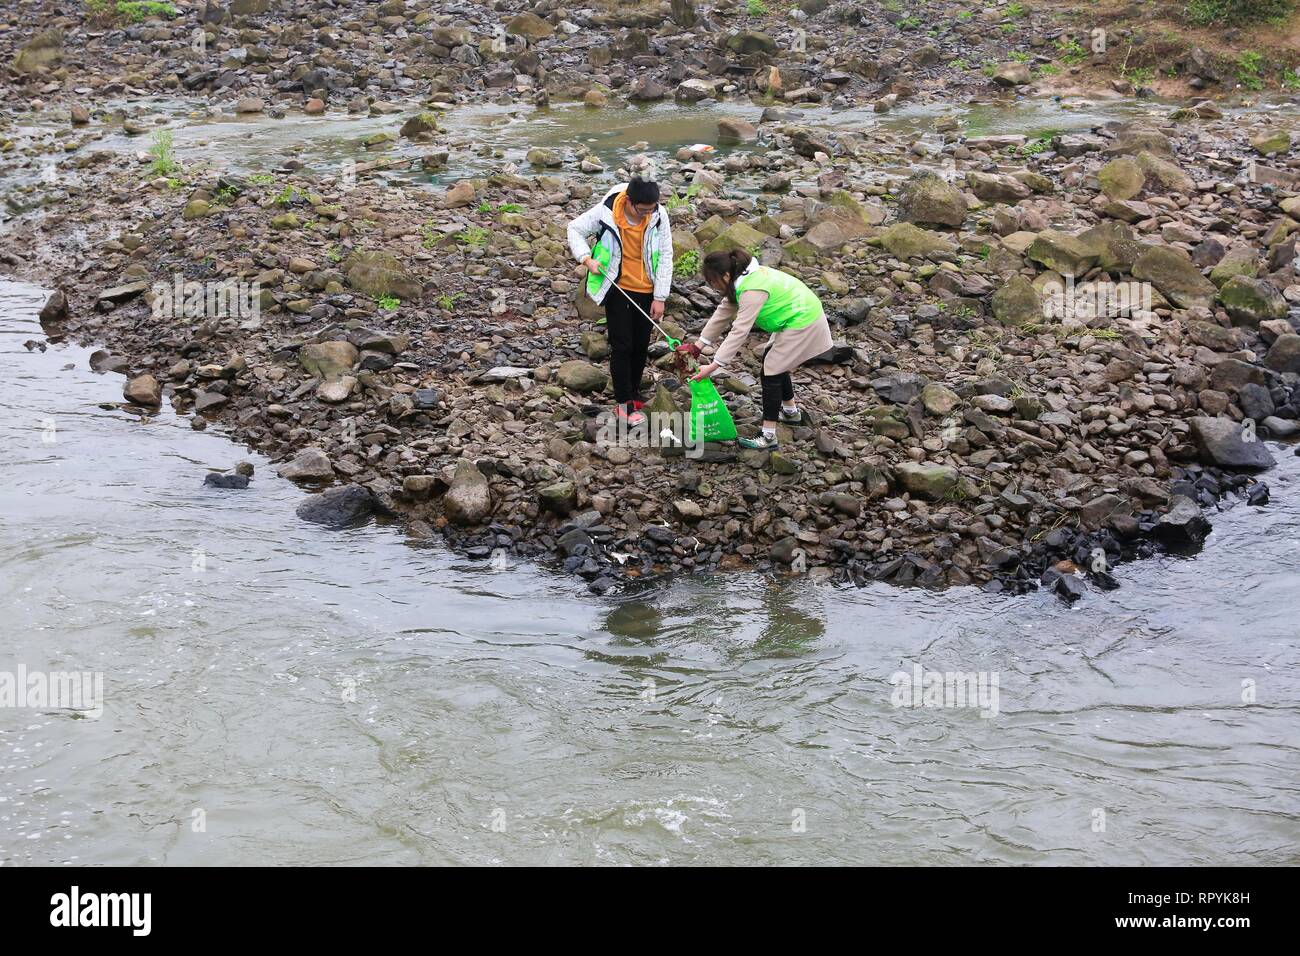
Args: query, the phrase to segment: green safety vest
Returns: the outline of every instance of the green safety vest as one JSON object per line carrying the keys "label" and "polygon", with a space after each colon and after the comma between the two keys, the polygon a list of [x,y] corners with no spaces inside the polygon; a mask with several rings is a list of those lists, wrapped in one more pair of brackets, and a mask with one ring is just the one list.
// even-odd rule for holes
{"label": "green safety vest", "polygon": [[821,319],[824,313],[822,305],[816,294],[797,277],[769,267],[760,266],[752,271],[739,277],[734,284],[738,298],[743,292],[752,290],[765,291],[768,295],[755,320],[756,327],[768,333],[772,333],[805,327]]}

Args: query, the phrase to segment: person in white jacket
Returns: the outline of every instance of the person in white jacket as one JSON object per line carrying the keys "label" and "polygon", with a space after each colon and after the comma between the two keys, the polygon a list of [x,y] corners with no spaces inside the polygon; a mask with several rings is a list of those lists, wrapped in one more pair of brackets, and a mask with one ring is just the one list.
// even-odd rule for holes
{"label": "person in white jacket", "polygon": [[568,224],[567,235],[572,254],[588,268],[587,291],[593,301],[605,306],[610,353],[610,370],[618,415],[634,427],[645,421],[639,392],[652,330],[651,324],[632,303],[657,321],[662,318],[673,272],[672,240],[668,214],[659,201],[658,184],[635,177],[628,183],[613,187],[600,202]]}

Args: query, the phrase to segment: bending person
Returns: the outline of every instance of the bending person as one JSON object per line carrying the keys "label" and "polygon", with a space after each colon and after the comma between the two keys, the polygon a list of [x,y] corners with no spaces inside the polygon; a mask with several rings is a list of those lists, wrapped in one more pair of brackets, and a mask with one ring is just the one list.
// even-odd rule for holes
{"label": "bending person", "polygon": [[772,335],[762,359],[762,430],[759,438],[739,438],[740,446],[756,449],[777,448],[776,428],[778,421],[793,424],[803,419],[795,400],[790,371],[832,347],[831,330],[818,296],[797,277],[773,268],[762,266],[745,250],[711,252],[704,260],[701,273],[709,286],[724,296],[696,343],[684,344],[678,348],[695,356],[718,340],[729,324],[730,330],[710,361],[696,372],[694,379],[708,378],[735,360],[754,327]]}

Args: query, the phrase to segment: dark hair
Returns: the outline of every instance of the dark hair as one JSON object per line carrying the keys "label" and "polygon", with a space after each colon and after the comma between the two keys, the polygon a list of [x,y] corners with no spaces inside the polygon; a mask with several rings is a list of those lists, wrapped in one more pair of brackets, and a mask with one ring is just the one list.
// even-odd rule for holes
{"label": "dark hair", "polygon": [[659,186],[656,182],[643,180],[639,177],[633,177],[630,182],[626,191],[628,201],[636,205],[641,205],[659,202],[660,194]]}
{"label": "dark hair", "polygon": [[704,259],[702,265],[702,274],[707,283],[720,279],[725,275],[730,274],[728,293],[733,301],[738,301],[735,285],[736,278],[749,266],[753,258],[747,250],[737,248],[727,251],[718,251],[708,254]]}

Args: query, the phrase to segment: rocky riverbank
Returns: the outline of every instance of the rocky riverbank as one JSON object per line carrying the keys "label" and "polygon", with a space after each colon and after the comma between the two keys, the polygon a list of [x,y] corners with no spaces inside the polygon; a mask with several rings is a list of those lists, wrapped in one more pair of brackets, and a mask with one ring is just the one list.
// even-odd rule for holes
{"label": "rocky riverbank", "polygon": [[[125,398],[144,412],[167,399],[202,428],[212,421],[279,462],[286,477],[327,486],[303,517],[339,524],[377,512],[401,514],[412,535],[442,534],[470,555],[550,556],[605,591],[623,579],[693,568],[796,569],[846,579],[1023,590],[1045,581],[1073,600],[1086,577],[1112,587],[1111,566],[1157,546],[1196,546],[1225,494],[1264,504],[1268,489],[1254,477],[1273,463],[1263,438],[1290,438],[1300,407],[1294,232],[1300,228],[1300,169],[1286,121],[1195,98],[1157,118],[1055,136],[981,135],[940,107],[924,131],[809,120],[811,103],[869,104],[886,113],[911,100],[1013,99],[1039,78],[1017,57],[958,80],[945,56],[965,43],[988,47],[989,15],[931,38],[890,21],[888,39],[844,27],[845,5],[802,4],[810,28],[807,60],[751,42],[742,6],[639,5],[588,16],[553,5],[444,8],[431,18],[391,3],[293,20],[225,13],[212,40],[246,44],[201,85],[180,61],[154,55],[139,77],[70,89],[56,57],[24,76],[48,100],[67,96],[70,137],[61,167],[83,178],[53,206],[14,219],[4,240],[5,269],[61,289],[45,310],[50,329],[105,345],[99,366],[129,374]],[[562,229],[609,182],[651,165],[671,199],[678,282],[668,310],[679,330],[696,331],[716,300],[696,275],[702,253],[738,244],[809,281],[833,312],[837,347],[794,376],[806,417],[772,454],[710,446],[703,457],[602,442],[597,412],[609,403],[599,311],[581,295]],[[246,111],[393,111],[392,128],[367,144],[375,158],[326,175],[290,162],[261,174],[230,174],[215,161],[170,170],[153,157],[95,150],[93,96],[179,87]],[[617,124],[622,99],[759,100],[762,118],[720,120],[715,151],[628,155],[609,167],[587,146],[534,148],[522,167],[432,188],[416,180],[377,178],[389,166],[446,169],[458,161],[444,127],[456,104],[490,96],[540,105],[575,95]],[[164,294],[179,282],[257,284],[253,314],[183,309]],[[80,69],[111,77],[145,44],[178,43],[184,25],[163,23],[94,47]],[[682,409],[688,394],[659,345],[646,384],[658,411]],[[744,432],[755,427],[756,358],[720,384]],[[501,55],[491,44],[497,22],[537,42]],[[266,30],[266,59],[252,53],[249,22]]]}

